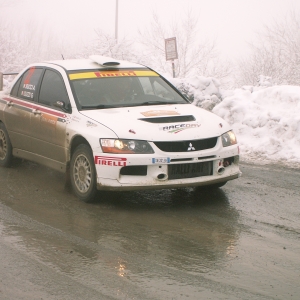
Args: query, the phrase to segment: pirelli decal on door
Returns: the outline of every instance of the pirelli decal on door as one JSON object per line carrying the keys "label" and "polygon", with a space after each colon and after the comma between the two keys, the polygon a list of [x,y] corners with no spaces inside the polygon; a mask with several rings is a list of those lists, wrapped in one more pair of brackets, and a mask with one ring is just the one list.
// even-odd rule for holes
{"label": "pirelli decal on door", "polygon": [[95,156],[95,157],[94,161],[96,165],[114,166],[122,167],[127,165],[127,158],[116,157],[100,156]]}

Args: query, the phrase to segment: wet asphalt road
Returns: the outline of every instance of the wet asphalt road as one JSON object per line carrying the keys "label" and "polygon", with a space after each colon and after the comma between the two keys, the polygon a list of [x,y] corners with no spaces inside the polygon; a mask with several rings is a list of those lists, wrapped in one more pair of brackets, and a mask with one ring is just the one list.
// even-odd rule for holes
{"label": "wet asphalt road", "polygon": [[24,161],[16,161],[13,168],[0,170],[0,299],[142,299],[300,299],[300,170],[273,166],[241,165],[242,177],[230,182],[221,189],[214,191],[195,189],[167,190],[103,194],[95,204],[83,204],[64,187],[64,175],[35,164]]}

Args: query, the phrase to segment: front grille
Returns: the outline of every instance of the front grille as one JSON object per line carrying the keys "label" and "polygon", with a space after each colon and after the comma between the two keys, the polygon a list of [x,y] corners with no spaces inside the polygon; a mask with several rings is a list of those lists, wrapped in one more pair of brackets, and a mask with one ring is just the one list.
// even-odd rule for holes
{"label": "front grille", "polygon": [[177,179],[192,178],[205,176],[209,176],[213,174],[213,162],[211,161],[206,161],[208,162],[204,162],[189,164],[174,164],[168,165],[168,180]]}
{"label": "front grille", "polygon": [[155,145],[161,150],[165,152],[186,152],[199,151],[213,148],[216,145],[218,137],[215,137],[211,138],[198,140],[184,141],[158,142],[154,142]]}
{"label": "front grille", "polygon": [[[171,159],[170,162],[191,161],[195,160],[193,159],[195,158],[179,158],[177,159]],[[214,159],[217,157],[214,155],[210,155],[212,156],[206,156],[198,157],[199,162],[201,160]]]}

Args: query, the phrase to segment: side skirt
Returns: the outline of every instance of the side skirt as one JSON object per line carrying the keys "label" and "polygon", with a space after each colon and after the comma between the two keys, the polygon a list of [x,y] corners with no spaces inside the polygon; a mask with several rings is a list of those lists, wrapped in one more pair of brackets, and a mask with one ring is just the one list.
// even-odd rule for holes
{"label": "side skirt", "polygon": [[57,161],[26,151],[14,148],[13,149],[13,156],[21,158],[38,163],[45,166],[63,173],[65,173],[67,168],[67,163],[64,163]]}

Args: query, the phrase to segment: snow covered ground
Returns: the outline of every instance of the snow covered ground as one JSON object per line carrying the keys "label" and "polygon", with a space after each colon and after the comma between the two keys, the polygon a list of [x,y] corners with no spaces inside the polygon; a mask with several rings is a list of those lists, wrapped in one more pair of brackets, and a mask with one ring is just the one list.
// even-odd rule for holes
{"label": "snow covered ground", "polygon": [[167,78],[176,86],[185,91],[186,95],[190,97],[194,104],[209,110],[223,118],[232,125],[232,127],[237,136],[241,152],[241,161],[260,163],[273,163],[287,165],[291,167],[300,167],[300,86],[278,86],[273,84],[271,78],[260,76],[257,87],[247,86],[242,88],[228,91],[220,89],[219,81],[215,79],[199,77],[187,79],[175,79]]}

